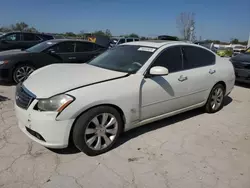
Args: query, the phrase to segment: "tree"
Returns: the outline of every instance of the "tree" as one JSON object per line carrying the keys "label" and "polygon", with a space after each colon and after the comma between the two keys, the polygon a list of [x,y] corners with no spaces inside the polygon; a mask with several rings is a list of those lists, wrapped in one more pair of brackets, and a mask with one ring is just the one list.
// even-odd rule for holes
{"label": "tree", "polygon": [[93,35],[99,35],[106,36],[106,33],[104,31],[100,30],[93,32]]}
{"label": "tree", "polygon": [[37,29],[33,27],[29,27],[29,25],[24,22],[19,22],[15,24],[11,24],[10,26],[5,27],[1,27],[0,30],[2,32],[6,32],[17,31],[21,31],[34,32],[38,32],[38,30]]}
{"label": "tree", "polygon": [[69,37],[75,37],[77,35],[75,33],[71,32],[66,32],[65,35]]}
{"label": "tree", "polygon": [[234,44],[239,44],[239,40],[235,38],[233,38],[232,40],[231,38],[231,43]]}
{"label": "tree", "polygon": [[111,37],[112,37],[112,34],[110,30],[108,29],[106,29],[105,34],[106,36]]}
{"label": "tree", "polygon": [[179,30],[181,34],[181,37],[185,40],[191,40],[191,41],[195,40],[195,17],[194,13],[189,13],[183,12],[178,16],[176,21],[177,25],[177,27]]}
{"label": "tree", "polygon": [[139,38],[139,35],[135,34],[136,33],[132,33],[128,35],[128,37],[135,38]]}

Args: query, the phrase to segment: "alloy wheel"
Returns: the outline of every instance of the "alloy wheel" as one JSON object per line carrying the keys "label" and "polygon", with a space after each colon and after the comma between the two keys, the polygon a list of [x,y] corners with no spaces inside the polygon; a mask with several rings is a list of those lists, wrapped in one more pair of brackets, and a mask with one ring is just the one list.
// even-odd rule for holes
{"label": "alloy wheel", "polygon": [[14,77],[15,82],[19,83],[22,82],[27,79],[30,74],[34,71],[34,68],[33,68],[29,66],[25,65],[26,66],[22,66],[18,68],[17,69],[15,72],[15,79]]}
{"label": "alloy wheel", "polygon": [[87,128],[86,128],[84,136],[85,136],[85,141],[88,147],[94,150],[101,150],[107,147],[113,142],[117,135],[118,131],[118,122],[114,115],[113,115],[109,113],[101,113],[93,118],[88,124]]}
{"label": "alloy wheel", "polygon": [[212,109],[215,111],[219,109],[222,104],[224,95],[223,89],[219,87],[217,88],[213,91],[210,104]]}

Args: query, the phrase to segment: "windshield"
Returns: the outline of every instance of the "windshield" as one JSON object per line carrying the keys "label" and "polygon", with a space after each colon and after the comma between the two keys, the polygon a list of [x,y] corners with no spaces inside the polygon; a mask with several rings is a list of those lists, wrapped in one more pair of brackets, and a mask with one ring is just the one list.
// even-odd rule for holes
{"label": "windshield", "polygon": [[98,56],[96,58],[89,62],[90,65],[92,65],[103,68],[116,71],[130,73],[134,73],[138,71],[152,55],[156,50],[156,48],[147,47],[130,45],[121,45],[110,49]]}
{"label": "windshield", "polygon": [[56,44],[57,42],[56,42],[47,41],[43,42],[31,47],[31,48],[26,49],[27,52],[39,53],[52,46]]}

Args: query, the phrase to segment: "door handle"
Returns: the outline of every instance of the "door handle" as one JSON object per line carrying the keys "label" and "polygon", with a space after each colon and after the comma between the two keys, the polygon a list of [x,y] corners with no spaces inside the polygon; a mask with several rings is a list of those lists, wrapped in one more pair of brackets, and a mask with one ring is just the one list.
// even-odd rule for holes
{"label": "door handle", "polygon": [[181,83],[182,82],[188,79],[186,75],[185,78],[182,74],[178,79]]}
{"label": "door handle", "polygon": [[71,60],[76,59],[76,57],[70,57],[67,59]]}
{"label": "door handle", "polygon": [[214,74],[216,71],[217,70],[210,69],[209,72],[210,74]]}

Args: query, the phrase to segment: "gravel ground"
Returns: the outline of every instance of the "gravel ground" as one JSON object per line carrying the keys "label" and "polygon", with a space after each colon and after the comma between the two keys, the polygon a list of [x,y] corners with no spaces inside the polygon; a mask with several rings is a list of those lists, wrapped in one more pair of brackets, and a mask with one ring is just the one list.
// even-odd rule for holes
{"label": "gravel ground", "polygon": [[231,94],[226,99],[224,108],[216,114],[206,114],[196,110],[141,127],[126,133],[120,139],[116,147],[111,151],[96,157],[89,157],[75,149],[55,150],[51,151],[30,140],[19,130],[13,107],[13,101],[15,86],[0,86],[0,111],[1,115],[0,124],[0,188],[7,188],[90,188],[94,187],[115,188],[123,187],[132,188],[150,187],[155,188],[185,188],[250,188],[250,182],[250,87],[244,86],[236,86]]}

